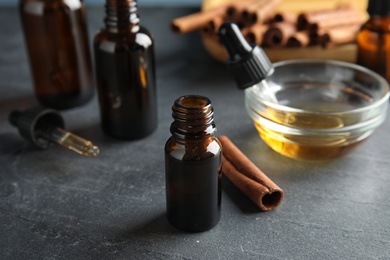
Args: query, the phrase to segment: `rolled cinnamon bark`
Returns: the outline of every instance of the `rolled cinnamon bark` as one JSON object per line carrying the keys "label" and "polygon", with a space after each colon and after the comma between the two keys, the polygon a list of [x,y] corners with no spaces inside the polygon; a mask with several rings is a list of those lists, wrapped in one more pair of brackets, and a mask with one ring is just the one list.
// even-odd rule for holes
{"label": "rolled cinnamon bark", "polygon": [[171,24],[171,26],[172,30],[176,33],[185,33],[206,27],[210,21],[214,18],[218,16],[222,16],[221,17],[225,14],[227,6],[223,5],[209,10],[192,14],[178,18],[174,19]]}
{"label": "rolled cinnamon bark", "polygon": [[278,7],[282,0],[260,0],[254,2],[250,5],[242,12],[242,16],[244,23],[249,24],[260,23],[265,22],[265,21],[273,16],[276,9]]}
{"label": "rolled cinnamon bark", "polygon": [[252,44],[253,43],[258,45],[262,45],[264,36],[264,33],[267,31],[268,27],[267,25],[263,24],[256,23],[250,27],[247,27],[242,29],[242,33],[248,42]]}
{"label": "rolled cinnamon bark", "polygon": [[232,21],[236,23],[238,22],[242,22],[242,12],[249,6],[253,4],[253,1],[237,1],[232,3],[227,6],[225,14],[226,20]]}
{"label": "rolled cinnamon bark", "polygon": [[365,16],[361,13],[356,12],[355,14],[351,14],[342,16],[335,19],[322,20],[317,22],[310,25],[309,26],[309,30],[314,31],[316,30],[329,28],[334,27],[338,27],[352,25],[360,25],[366,20]]}
{"label": "rolled cinnamon bark", "polygon": [[203,28],[203,31],[207,34],[213,34],[217,33],[219,28],[222,24],[224,22],[224,18],[220,16],[216,16],[210,20],[205,28]]}
{"label": "rolled cinnamon bark", "polygon": [[304,47],[309,45],[311,41],[308,31],[301,31],[297,32],[290,37],[289,38],[286,45],[289,47]]}
{"label": "rolled cinnamon bark", "polygon": [[225,136],[220,136],[219,139],[223,147],[222,166],[222,171],[226,176],[231,181],[261,209],[265,211],[271,210],[277,207],[281,202],[283,200],[284,194],[283,190],[279,187],[258,168]]}
{"label": "rolled cinnamon bark", "polygon": [[286,45],[289,38],[296,33],[296,26],[293,24],[281,22],[282,23],[275,23],[271,25],[265,33],[264,36],[263,43],[265,46],[272,47],[282,47]]}
{"label": "rolled cinnamon bark", "polygon": [[297,19],[298,15],[294,13],[284,12],[280,12],[276,14],[275,14],[273,18],[271,20],[272,23],[279,22],[284,22],[288,23],[295,24],[297,23]]}
{"label": "rolled cinnamon bark", "polygon": [[349,25],[351,26],[346,26],[328,29],[320,32],[319,41],[321,45],[323,48],[327,48],[342,44],[353,42],[355,41],[360,27],[359,25]]}
{"label": "rolled cinnamon bark", "polygon": [[344,19],[342,18],[346,16],[348,17],[360,14],[357,10],[350,6],[345,5],[334,9],[324,10],[321,11],[307,12],[299,14],[297,20],[297,24],[298,30],[310,29],[310,25],[320,23],[324,21],[337,21],[340,19]]}

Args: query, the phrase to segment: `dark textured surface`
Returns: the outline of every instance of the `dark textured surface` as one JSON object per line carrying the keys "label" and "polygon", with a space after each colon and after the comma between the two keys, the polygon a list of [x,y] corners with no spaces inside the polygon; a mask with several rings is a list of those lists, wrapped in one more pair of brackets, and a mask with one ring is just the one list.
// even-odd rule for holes
{"label": "dark textured surface", "polygon": [[[0,15],[0,259],[302,259],[390,259],[390,148],[388,140],[390,132],[390,120],[386,121],[362,147],[347,157],[327,163],[303,163],[283,157],[268,149],[258,136],[244,109],[243,93],[236,88],[224,65],[215,62],[203,50],[198,34],[174,35],[169,31],[169,20],[194,10],[167,8],[146,8],[140,10],[142,23],[154,33],[156,42],[159,121],[158,129],[150,136],[139,141],[121,142],[103,135],[99,125],[98,107],[96,97],[87,106],[63,112],[68,129],[92,140],[102,149],[97,159],[85,158],[58,147],[40,152],[24,142],[7,121],[7,115],[14,108],[24,108],[35,104],[17,9],[1,8]],[[220,134],[226,134],[285,191],[285,199],[277,209],[263,214],[228,181],[224,178],[223,189],[222,219],[212,231],[200,233],[184,233],[170,227],[165,218],[165,193],[163,147],[169,133],[171,106],[174,99],[182,94],[201,94],[209,97],[215,106],[215,120]],[[88,7],[90,37],[102,24],[103,9]]]}

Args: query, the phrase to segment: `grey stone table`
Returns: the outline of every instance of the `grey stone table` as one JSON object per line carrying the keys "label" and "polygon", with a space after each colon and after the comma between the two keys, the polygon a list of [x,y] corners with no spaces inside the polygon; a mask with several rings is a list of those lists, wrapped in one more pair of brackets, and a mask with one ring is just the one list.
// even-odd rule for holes
{"label": "grey stone table", "polygon": [[[198,33],[179,36],[169,32],[170,19],[195,11],[190,9],[156,7],[140,9],[142,23],[154,33],[156,42],[159,122],[158,130],[145,139],[129,142],[119,141],[104,135],[99,126],[98,106],[96,97],[85,106],[63,112],[68,129],[95,142],[102,150],[97,159],[85,158],[59,147],[43,151],[37,150],[22,140],[7,120],[8,113],[15,108],[25,108],[36,104],[32,87],[18,14],[15,8],[0,8],[0,259],[390,259],[390,148],[389,144],[390,120],[386,121],[362,147],[347,157],[327,163],[304,163],[280,156],[268,148],[260,139],[244,109],[243,92],[236,88],[224,65],[215,61],[204,51]],[[165,191],[163,145],[170,135],[171,107],[173,100],[182,94],[201,94],[209,97],[215,106],[215,120],[220,134],[226,134],[265,172],[285,190],[285,199],[275,211],[261,212],[226,179],[223,180],[222,219],[214,229],[200,233],[184,233],[170,226],[165,218]],[[89,30],[91,38],[102,24],[103,8],[88,7]]]}

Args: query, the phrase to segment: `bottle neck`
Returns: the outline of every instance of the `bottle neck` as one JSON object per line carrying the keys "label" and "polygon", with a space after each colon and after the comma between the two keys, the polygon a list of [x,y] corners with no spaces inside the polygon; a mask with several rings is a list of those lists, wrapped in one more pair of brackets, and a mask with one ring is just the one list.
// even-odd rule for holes
{"label": "bottle neck", "polygon": [[106,6],[105,4],[106,12],[106,16],[104,21],[107,30],[114,33],[132,32],[134,33],[139,30],[139,22],[140,20],[138,15],[137,4],[137,0],[106,0]]}
{"label": "bottle neck", "polygon": [[390,17],[390,2],[387,0],[369,0],[368,2],[367,11],[371,18],[372,17]]}
{"label": "bottle neck", "polygon": [[172,107],[172,116],[175,120],[171,125],[170,131],[175,139],[180,142],[196,142],[200,141],[204,142],[205,139],[213,137],[216,130],[213,117],[213,108],[209,99],[201,96],[184,96],[177,99]]}

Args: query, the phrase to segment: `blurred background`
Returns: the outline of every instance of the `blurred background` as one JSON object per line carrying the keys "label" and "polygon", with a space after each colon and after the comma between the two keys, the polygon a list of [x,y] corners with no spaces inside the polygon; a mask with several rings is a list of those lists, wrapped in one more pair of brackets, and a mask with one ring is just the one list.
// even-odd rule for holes
{"label": "blurred background", "polygon": [[[183,6],[198,6],[201,4],[201,0],[142,0],[138,1],[139,5],[165,5],[170,6],[168,5]],[[12,0],[0,0],[0,5],[4,5],[13,6],[17,5],[18,1]],[[99,5],[104,3],[104,0],[86,0],[84,1],[86,4],[95,5]]]}

